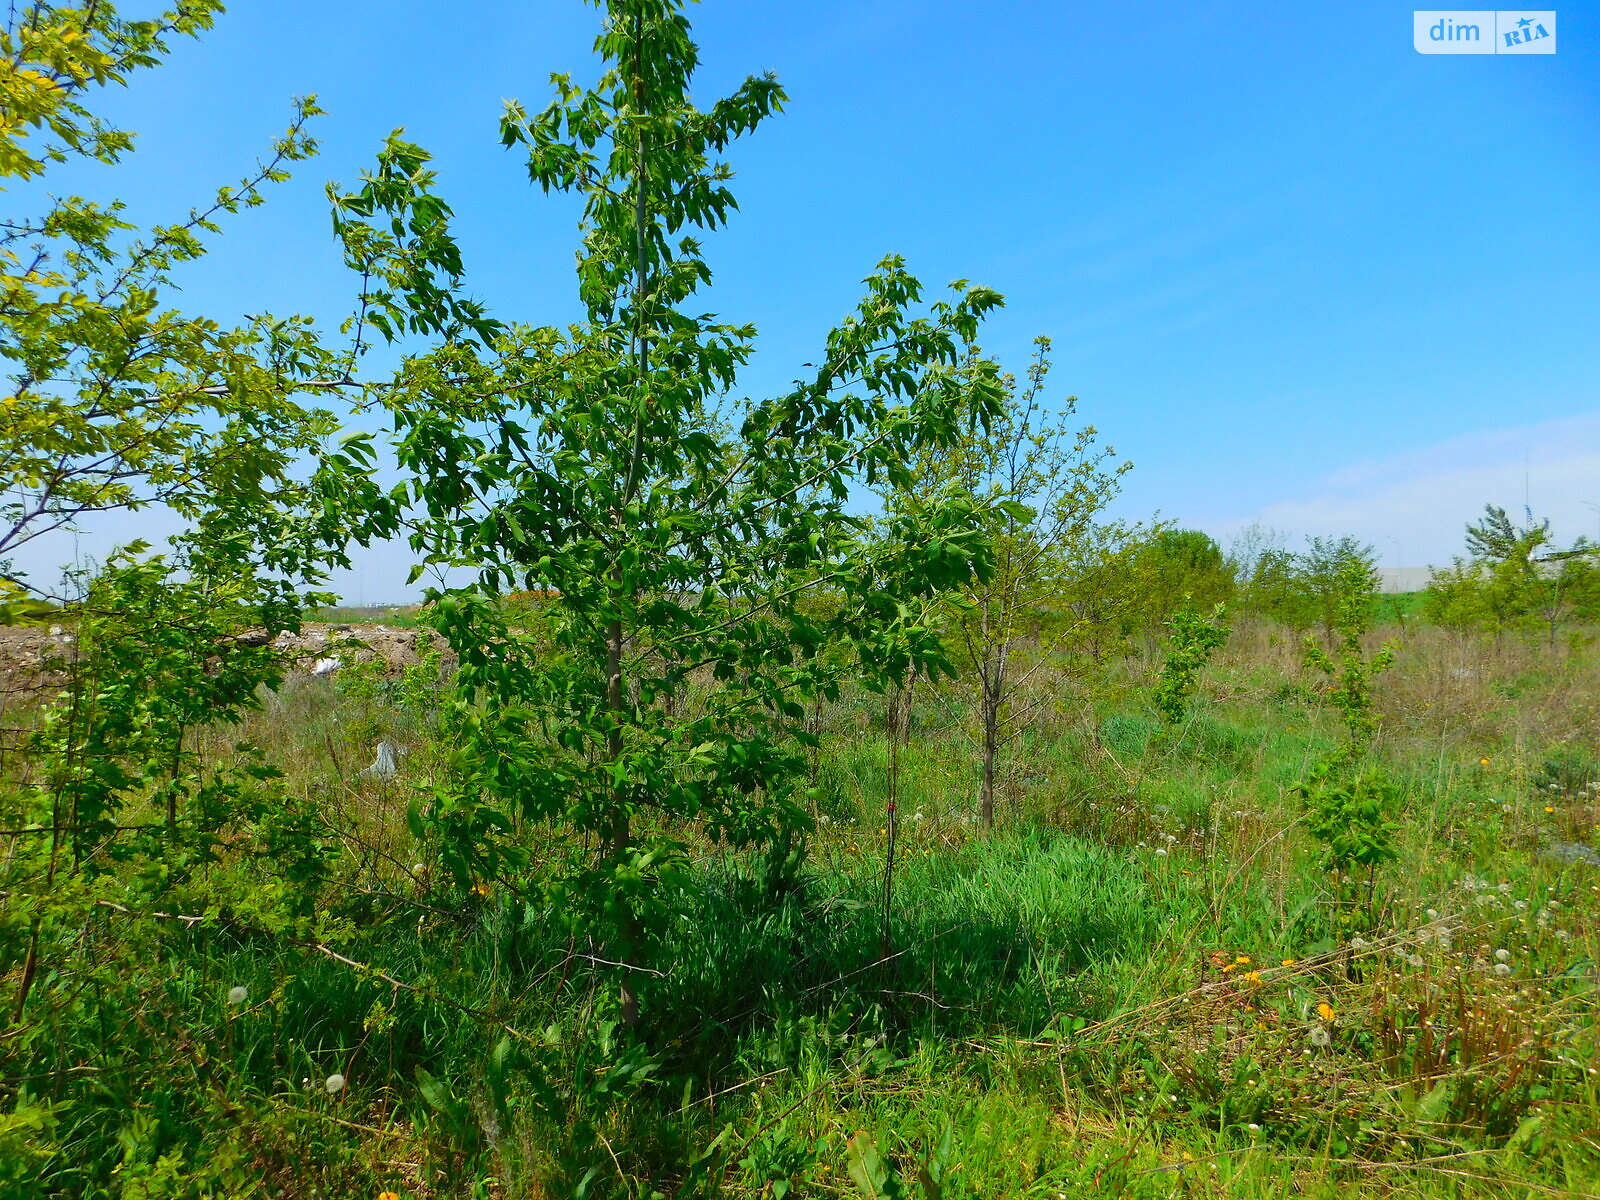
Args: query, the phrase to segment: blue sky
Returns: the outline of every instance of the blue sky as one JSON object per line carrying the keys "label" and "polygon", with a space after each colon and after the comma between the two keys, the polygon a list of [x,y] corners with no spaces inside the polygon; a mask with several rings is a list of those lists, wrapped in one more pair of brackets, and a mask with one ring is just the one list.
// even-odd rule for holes
{"label": "blue sky", "polygon": [[[1489,501],[1551,515],[1563,540],[1600,526],[1600,6],[1560,8],[1555,56],[1417,55],[1410,10],[1386,4],[1090,4],[872,0],[708,0],[689,9],[704,60],[696,97],[707,104],[751,72],[776,71],[790,95],[787,111],[731,149],[742,213],[707,245],[716,280],[705,306],[762,330],[750,390],[781,387],[858,297],[860,280],[885,253],[899,252],[930,286],[963,277],[999,288],[1009,303],[984,336],[985,347],[1021,370],[1036,333],[1055,339],[1054,386],[1135,466],[1119,510],[1131,518],[1159,512],[1227,540],[1245,523],[1261,519],[1291,535],[1354,533],[1376,544],[1386,565],[1441,563],[1460,550],[1462,526]],[[542,106],[552,70],[592,79],[597,10],[576,0],[442,4],[403,0],[240,0],[213,32],[102,105],[140,135],[140,152],[113,172],[79,170],[51,186],[121,194],[139,219],[168,219],[241,174],[287,120],[291,95],[317,93],[323,153],[260,209],[233,220],[213,254],[186,279],[186,306],[218,314],[303,311],[336,323],[353,292],[332,245],[322,184],[355,179],[394,126],[432,150],[466,250],[469,285],[503,317],[548,324],[573,317],[574,202],[537,193],[495,134],[504,98]],[[402,599],[403,553],[381,549],[340,585],[352,601]]]}

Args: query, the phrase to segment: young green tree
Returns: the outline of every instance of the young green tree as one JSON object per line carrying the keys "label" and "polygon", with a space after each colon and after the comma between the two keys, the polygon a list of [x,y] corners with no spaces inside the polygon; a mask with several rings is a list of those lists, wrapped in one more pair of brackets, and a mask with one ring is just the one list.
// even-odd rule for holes
{"label": "young green tree", "polygon": [[1332,646],[1340,637],[1342,614],[1355,590],[1370,598],[1377,585],[1376,553],[1373,547],[1350,535],[1335,537],[1308,536],[1306,550],[1295,556],[1293,574],[1300,602],[1306,615],[1306,627],[1320,625],[1327,643]]}
{"label": "young green tree", "polygon": [[1324,865],[1334,879],[1337,924],[1342,934],[1353,932],[1360,921],[1357,869],[1366,870],[1365,918],[1371,921],[1378,866],[1396,856],[1393,842],[1399,790],[1381,769],[1369,765],[1366,757],[1379,726],[1372,699],[1372,681],[1391,666],[1398,647],[1389,642],[1370,655],[1363,642],[1374,621],[1374,577],[1370,565],[1359,555],[1347,554],[1335,573],[1334,649],[1331,653],[1310,633],[1305,640],[1306,662],[1329,679],[1328,695],[1341,716],[1345,731],[1344,741],[1291,788],[1304,800],[1309,831],[1324,846]]}
{"label": "young green tree", "polygon": [[1466,530],[1467,558],[1457,558],[1451,568],[1435,573],[1425,597],[1425,613],[1439,624],[1483,629],[1491,632],[1544,627],[1553,646],[1561,623],[1581,610],[1590,585],[1586,571],[1600,550],[1581,537],[1566,550],[1553,549],[1549,520],[1535,522],[1530,513],[1525,525],[1517,526],[1503,508],[1486,504],[1484,516]]}
{"label": "young green tree", "polygon": [[[171,927],[248,929],[262,938],[313,934],[313,905],[336,839],[277,782],[277,773],[247,744],[206,762],[193,735],[207,725],[220,732],[281,679],[284,663],[269,645],[274,632],[295,628],[330,564],[343,562],[347,526],[324,502],[362,493],[371,460],[361,437],[327,450],[334,417],[303,402],[343,385],[349,356],[327,350],[308,321],[263,317],[234,328],[169,305],[178,270],[202,254],[221,217],[261,202],[262,188],[314,149],[304,125],[316,108],[306,101],[264,165],[180,221],[140,231],[124,218],[122,205],[69,196],[0,223],[0,356],[7,362],[0,439],[0,557],[109,511],[163,503],[185,521],[162,553],[141,542],[114,550],[71,596],[60,618],[69,628],[25,744],[26,767],[0,787],[0,825],[9,831],[0,877],[0,978],[7,980],[0,1072],[10,1080],[55,1079],[19,1106],[32,1117],[14,1126],[28,1154],[19,1194],[82,1195],[143,1188],[118,1168],[174,1152],[195,1189],[233,1191],[247,1183],[212,1174],[204,1146],[174,1147],[188,1093],[167,1041],[149,1038],[145,1017],[179,972]],[[160,62],[171,39],[204,31],[221,5],[204,0],[149,19],[125,20],[112,3],[11,5],[0,22],[0,185],[37,178],[75,155],[112,167],[131,147],[133,137],[94,115],[95,92]],[[120,1078],[164,1084],[169,1120],[129,1123],[121,1092],[92,1085],[110,1056]],[[13,582],[0,599],[0,623],[27,617],[38,602]]]}
{"label": "young green tree", "polygon": [[1209,535],[1197,530],[1169,528],[1158,530],[1140,545],[1132,564],[1143,600],[1140,617],[1148,629],[1158,629],[1185,606],[1206,609],[1231,603],[1236,590],[1234,570],[1221,548]]}
{"label": "young green tree", "polygon": [[1227,558],[1238,587],[1238,609],[1256,616],[1282,622],[1296,629],[1307,628],[1306,607],[1295,580],[1295,554],[1287,549],[1287,535],[1258,521],[1239,531],[1230,547]]}
{"label": "young green tree", "polygon": [[[995,418],[1002,397],[996,369],[972,353],[979,322],[1000,297],[963,284],[918,315],[921,287],[895,257],[879,265],[857,310],[829,335],[815,368],[780,397],[734,403],[729,397],[755,331],[702,314],[694,296],[712,277],[693,231],[717,229],[735,209],[721,152],[779,108],[784,94],[772,76],[754,77],[704,110],[689,98],[698,55],[678,0],[610,0],[597,46],[606,70],[588,91],[557,75],[555,100],[537,114],[511,103],[500,126],[505,144],[523,149],[534,183],[584,198],[577,280],[585,319],[568,329],[495,323],[460,297],[461,265],[422,150],[392,138],[362,188],[338,198],[338,223],[353,266],[368,280],[366,320],[382,335],[435,334],[436,348],[410,359],[380,394],[394,421],[396,455],[409,476],[383,520],[404,519],[425,562],[470,570],[472,582],[430,590],[430,617],[457,655],[453,772],[417,818],[462,886],[485,877],[515,879],[528,858],[519,823],[550,820],[574,830],[591,850],[577,867],[545,881],[620,970],[620,1019],[636,1022],[652,935],[673,911],[672,894],[693,839],[769,851],[776,874],[793,868],[805,836],[805,706],[851,672],[877,681],[941,665],[940,646],[911,603],[989,571],[979,505],[959,494],[893,518],[881,539],[850,507],[859,490],[907,483],[912,458]],[[515,587],[550,593],[538,639],[509,619],[500,597]],[[673,702],[688,678],[709,673],[715,686],[693,707]],[[828,607],[807,602],[823,589],[841,600]]]}
{"label": "young green tree", "polygon": [[[1095,624],[1062,600],[1074,591],[1074,571],[1106,556],[1110,540],[1101,517],[1131,463],[1116,463],[1114,449],[1099,446],[1095,427],[1070,428],[1077,398],[1067,398],[1053,414],[1044,406],[1050,341],[1041,337],[1024,386],[1007,376],[1003,404],[993,425],[922,455],[912,489],[887,496],[889,512],[910,515],[953,494],[971,497],[988,515],[994,546],[994,572],[961,589],[945,618],[975,686],[981,762],[979,817],[986,828],[993,828],[999,760],[1003,748],[1019,734],[1027,714],[1013,705],[1019,688],[1047,663],[1069,658],[1098,632]],[[1110,571],[1096,576],[1100,587],[1112,584]]]}
{"label": "young green tree", "polygon": [[[0,225],[0,355],[6,362],[4,423],[0,428],[0,562],[24,545],[103,511],[163,503],[191,521],[212,508],[213,496],[251,490],[270,497],[291,474],[291,465],[337,428],[330,413],[301,405],[298,396],[326,394],[346,382],[343,358],[325,350],[308,321],[260,317],[235,327],[165,306],[178,269],[202,256],[222,217],[263,202],[263,185],[286,178],[288,166],[316,150],[305,128],[317,106],[300,101],[290,128],[249,176],[176,222],[140,230],[125,219],[123,205],[68,195],[33,215],[17,215]],[[210,27],[221,3],[201,0],[145,20],[125,19],[112,3],[10,5],[0,27],[0,181],[33,180],[73,156],[113,166],[130,150],[133,136],[93,115],[91,95],[161,61],[173,37],[194,36]],[[0,618],[21,612],[15,592]]]}
{"label": "young green tree", "polygon": [[[143,542],[115,551],[71,615],[78,640],[59,702],[44,712],[47,787],[35,798],[47,808],[52,862],[70,845],[74,863],[94,865],[84,846],[112,850],[119,804],[152,789],[166,794],[165,826],[176,832],[184,730],[253,705],[256,685],[276,675],[262,648],[274,632],[294,627],[328,564],[344,562],[345,528],[321,501],[356,490],[370,460],[362,437],[327,452],[323,442],[338,427],[331,413],[302,405],[300,398],[345,385],[348,356],[327,350],[307,320],[262,317],[232,330],[205,316],[162,307],[178,268],[202,256],[221,216],[262,203],[262,189],[316,149],[304,127],[317,108],[306,100],[263,166],[178,223],[139,230],[122,218],[123,204],[69,196],[52,200],[44,212],[0,222],[0,357],[5,359],[5,420],[0,432],[0,556],[104,511],[163,503],[187,521],[168,555],[153,555]],[[111,126],[92,112],[93,93],[161,62],[173,36],[196,36],[210,27],[221,5],[207,0],[144,19],[125,19],[112,4],[11,6],[0,26],[0,181],[33,180],[75,156],[114,166],[132,147],[132,134]],[[0,624],[29,614],[29,597],[13,583],[0,600]],[[248,646],[236,636],[254,625]]]}
{"label": "young green tree", "polygon": [[1209,615],[1200,614],[1191,603],[1184,603],[1167,622],[1168,634],[1165,658],[1152,694],[1154,706],[1171,726],[1181,722],[1198,687],[1200,674],[1216,650],[1226,644],[1229,630],[1226,622],[1226,605],[1216,604]]}

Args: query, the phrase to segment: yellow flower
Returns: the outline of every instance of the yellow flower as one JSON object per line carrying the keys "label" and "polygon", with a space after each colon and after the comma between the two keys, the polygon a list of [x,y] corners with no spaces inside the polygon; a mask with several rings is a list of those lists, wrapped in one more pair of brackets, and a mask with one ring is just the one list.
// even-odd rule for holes
{"label": "yellow flower", "polygon": [[1544,806],[1544,813],[1554,813],[1555,811],[1554,806]]}
{"label": "yellow flower", "polygon": [[1282,960],[1282,965],[1285,967],[1291,967],[1296,964],[1297,960],[1290,958],[1286,958]]}
{"label": "yellow flower", "polygon": [[1318,1014],[1323,1020],[1328,1021],[1333,1020],[1336,1014],[1334,1009],[1327,1002],[1323,1001],[1318,1003],[1317,1010]]}
{"label": "yellow flower", "polygon": [[478,883],[472,890],[473,894],[481,898],[487,898],[490,894],[490,886],[486,883]]}
{"label": "yellow flower", "polygon": [[1486,766],[1490,765],[1490,759],[1486,757],[1480,757],[1479,762],[1480,766]]}
{"label": "yellow flower", "polygon": [[1226,965],[1222,969],[1222,973],[1226,974],[1233,971],[1237,968],[1237,964],[1231,963]]}
{"label": "yellow flower", "polygon": [[395,1191],[383,1191],[378,1194],[376,1200],[401,1200],[400,1196]]}
{"label": "yellow flower", "polygon": [[1256,971],[1250,971],[1244,977],[1246,982],[1255,985],[1260,985],[1263,981],[1261,975]]}
{"label": "yellow flower", "polygon": [[1241,955],[1236,957],[1235,963],[1241,965],[1248,964],[1252,961],[1250,957]]}

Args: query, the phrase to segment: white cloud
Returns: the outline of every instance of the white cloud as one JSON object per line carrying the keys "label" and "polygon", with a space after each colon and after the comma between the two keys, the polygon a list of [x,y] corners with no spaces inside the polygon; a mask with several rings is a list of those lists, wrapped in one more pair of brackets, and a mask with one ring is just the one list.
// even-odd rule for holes
{"label": "white cloud", "polygon": [[1538,519],[1549,518],[1558,543],[1566,543],[1585,533],[1593,540],[1600,532],[1600,413],[1465,435],[1389,458],[1350,464],[1306,489],[1306,494],[1272,503],[1253,513],[1206,523],[1225,539],[1255,520],[1285,532],[1296,542],[1303,535],[1354,535],[1374,544],[1384,566],[1442,565],[1463,551],[1465,525],[1480,515],[1486,502],[1501,506],[1520,517],[1525,499]]}

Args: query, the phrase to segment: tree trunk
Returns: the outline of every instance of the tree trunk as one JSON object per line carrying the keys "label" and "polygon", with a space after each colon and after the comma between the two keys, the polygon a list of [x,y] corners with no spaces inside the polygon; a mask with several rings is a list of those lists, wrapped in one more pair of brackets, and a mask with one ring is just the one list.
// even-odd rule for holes
{"label": "tree trunk", "polygon": [[[635,158],[634,199],[634,246],[635,254],[632,305],[634,351],[640,404],[644,406],[648,392],[649,350],[645,299],[648,265],[644,226],[649,217],[646,192],[645,141],[642,123],[636,123],[634,141]],[[612,764],[619,761],[623,753],[622,725],[627,713],[623,701],[622,659],[624,634],[621,619],[612,620],[607,629],[608,674],[606,699],[613,719],[607,750]],[[633,1029],[639,1020],[639,1000],[633,976],[638,951],[639,921],[631,906],[623,904],[619,928],[622,940],[623,974],[619,990],[620,1015],[625,1028]],[[622,491],[622,503],[614,517],[619,533],[625,522],[624,510],[634,497],[641,475],[646,413],[642,407],[636,418],[628,470]],[[631,837],[624,784],[614,784],[610,853],[620,866],[627,854]],[[644,16],[642,8],[634,14],[633,102],[639,116],[644,112],[647,98],[644,64]],[[621,566],[612,567],[612,596],[620,601],[625,586]]]}
{"label": "tree trunk", "polygon": [[[623,753],[622,721],[625,715],[622,670],[623,632],[620,620],[614,620],[607,626],[607,704],[613,721],[608,737],[608,756],[612,763],[619,761]],[[619,957],[624,966],[619,997],[622,1023],[630,1029],[638,1024],[639,1002],[631,971],[635,961],[638,926],[636,917],[629,908],[624,908],[619,929],[623,943]],[[624,786],[618,784],[613,786],[610,838],[610,855],[620,865],[628,851],[631,833]]]}
{"label": "tree trunk", "polygon": [[886,692],[886,734],[888,766],[886,818],[887,845],[882,902],[882,923],[880,953],[880,962],[887,963],[893,949],[892,926],[892,899],[897,833],[897,806],[899,789],[901,696],[899,687]]}
{"label": "tree trunk", "polygon": [[993,830],[995,823],[995,783],[998,748],[998,723],[1002,695],[1000,685],[1001,666],[996,662],[992,668],[985,668],[983,675],[982,702],[983,737],[982,762],[982,781],[980,797],[980,817],[985,830]]}

